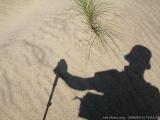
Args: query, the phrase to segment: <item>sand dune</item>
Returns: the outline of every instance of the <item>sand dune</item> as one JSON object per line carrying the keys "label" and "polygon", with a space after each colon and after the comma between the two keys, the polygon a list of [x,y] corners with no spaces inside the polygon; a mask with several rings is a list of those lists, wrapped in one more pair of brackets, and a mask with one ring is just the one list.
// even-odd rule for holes
{"label": "sand dune", "polygon": [[[145,72],[145,78],[148,83],[160,89],[160,51],[160,24],[159,26],[160,18],[160,0],[117,0],[113,1],[107,0],[112,3],[113,8],[111,8],[112,13],[109,17],[110,21],[114,22],[114,26],[118,29],[115,38],[120,50],[110,41],[109,42],[110,46],[115,49],[118,56],[118,58],[110,48],[107,48],[108,52],[106,53],[97,49],[97,47],[92,47],[91,54],[89,61],[87,58],[89,52],[86,52],[87,44],[87,39],[89,39],[91,33],[88,31],[86,26],[82,23],[80,18],[74,14],[74,12],[69,8],[72,8],[72,1],[66,0],[28,0],[19,0],[9,1],[0,0],[0,59],[0,120],[41,120],[43,116],[55,76],[52,70],[53,70],[59,60],[63,58],[67,61],[69,72],[76,75],[84,77],[93,76],[95,72],[112,69],[123,70],[123,67],[128,64],[123,57],[131,50],[134,45],[140,44],[145,46],[152,51],[151,69]],[[71,89],[65,84],[63,80],[59,79],[54,95],[53,105],[51,106],[47,115],[47,120],[74,120],[83,119],[78,116],[80,101],[72,99],[76,96],[82,97],[88,91],[81,92]]]}

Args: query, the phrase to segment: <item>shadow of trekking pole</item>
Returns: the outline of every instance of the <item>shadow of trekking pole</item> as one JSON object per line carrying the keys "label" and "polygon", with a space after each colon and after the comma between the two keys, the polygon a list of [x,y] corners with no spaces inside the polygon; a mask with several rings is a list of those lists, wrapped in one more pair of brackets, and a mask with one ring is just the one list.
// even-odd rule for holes
{"label": "shadow of trekking pole", "polygon": [[64,59],[61,59],[58,63],[56,67],[53,71],[56,75],[55,80],[53,84],[52,90],[49,98],[45,112],[43,118],[43,120],[45,120],[48,112],[49,107],[52,105],[52,102],[51,102],[54,91],[58,81],[59,76],[60,77],[62,77],[62,73],[66,70],[67,70],[67,65]]}
{"label": "shadow of trekking pole", "polygon": [[49,107],[52,105],[52,102],[51,102],[54,91],[58,81],[58,77],[59,79],[58,75],[56,75],[55,80],[53,84],[52,90],[49,98],[45,112],[43,118],[43,120],[45,120],[48,112]]}

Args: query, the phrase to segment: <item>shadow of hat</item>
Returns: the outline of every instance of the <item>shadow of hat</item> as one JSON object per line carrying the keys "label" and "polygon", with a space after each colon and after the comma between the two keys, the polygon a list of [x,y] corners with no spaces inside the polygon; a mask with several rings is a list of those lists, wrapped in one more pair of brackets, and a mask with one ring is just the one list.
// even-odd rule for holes
{"label": "shadow of hat", "polygon": [[150,63],[150,59],[152,55],[151,56],[151,51],[147,48],[141,45],[138,45],[134,46],[130,52],[130,54],[129,52],[126,56],[125,54],[125,58],[129,63],[133,65],[137,65],[145,67],[146,69],[150,69],[151,67]]}

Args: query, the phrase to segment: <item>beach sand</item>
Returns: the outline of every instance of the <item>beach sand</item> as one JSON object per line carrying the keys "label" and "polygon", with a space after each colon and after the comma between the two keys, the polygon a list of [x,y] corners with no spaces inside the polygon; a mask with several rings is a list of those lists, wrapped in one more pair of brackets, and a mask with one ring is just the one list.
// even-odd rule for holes
{"label": "beach sand", "polygon": [[[115,29],[115,34],[114,38],[119,47],[119,50],[112,41],[108,41],[111,48],[115,50],[116,54],[107,46],[107,52],[100,50],[95,46],[91,49],[89,59],[88,56],[87,40],[91,37],[91,33],[83,22],[81,22],[81,18],[74,13],[73,8],[74,8],[73,1],[69,0],[11,0],[13,1],[5,0],[0,0],[0,78],[0,120],[42,120],[55,77],[53,70],[60,59],[65,59],[68,65],[68,71],[75,75],[83,77],[93,77],[95,72],[106,70],[115,69],[122,71],[128,63],[123,57],[128,54],[133,47],[138,44],[145,46],[152,52],[151,65],[151,69],[146,71],[144,77],[147,82],[160,89],[160,19],[160,0],[107,0],[107,2],[111,3],[110,14],[107,20],[112,22]],[[80,120],[84,118],[78,117],[80,101],[78,100],[73,100],[76,96],[81,97],[85,95],[87,91],[76,91],[67,86],[63,80],[59,78],[59,80],[53,96],[53,103],[48,112],[47,116],[47,120]]]}

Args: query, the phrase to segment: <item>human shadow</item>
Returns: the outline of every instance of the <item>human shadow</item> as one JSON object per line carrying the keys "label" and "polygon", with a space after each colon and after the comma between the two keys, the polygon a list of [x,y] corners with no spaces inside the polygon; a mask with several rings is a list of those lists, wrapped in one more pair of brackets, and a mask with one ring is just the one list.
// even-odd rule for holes
{"label": "human shadow", "polygon": [[117,117],[124,117],[126,119],[131,119],[137,117],[137,119],[157,120],[160,113],[160,94],[158,89],[149,83],[145,81],[144,77],[144,73],[146,69],[150,69],[151,67],[150,65],[151,51],[145,47],[141,45],[137,45],[132,48],[130,53],[125,56],[125,58],[129,63],[129,65],[124,67],[124,70],[120,72],[114,69],[105,71],[98,72],[97,71],[93,77],[85,78],[80,77],[70,74],[67,70],[67,64],[65,60],[61,60],[53,71],[57,74],[65,81],[67,85],[73,89],[81,91],[86,90],[95,90],[102,93],[104,95],[99,95],[89,92],[82,98],[77,98],[81,101],[80,105],[79,114],[80,117],[90,120],[112,119],[113,118],[121,119]]}

